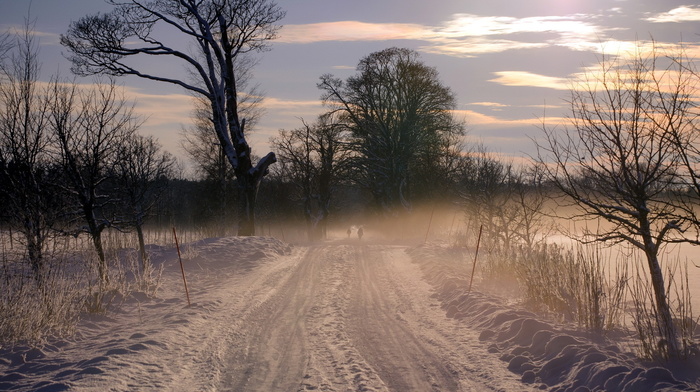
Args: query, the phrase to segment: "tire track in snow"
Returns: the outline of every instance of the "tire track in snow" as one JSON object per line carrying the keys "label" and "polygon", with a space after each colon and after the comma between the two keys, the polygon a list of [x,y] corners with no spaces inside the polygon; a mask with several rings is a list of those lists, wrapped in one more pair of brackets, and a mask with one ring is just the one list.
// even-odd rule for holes
{"label": "tire track in snow", "polygon": [[297,388],[302,377],[307,357],[305,318],[311,307],[314,292],[319,282],[317,264],[306,262],[310,256],[304,256],[304,260],[298,263],[295,269],[286,276],[265,280],[271,295],[262,303],[241,320],[241,331],[239,335],[244,341],[235,343],[224,363],[222,390],[239,391],[291,391]]}
{"label": "tire track in snow", "polygon": [[452,373],[443,359],[431,351],[431,347],[420,339],[419,337],[402,318],[404,306],[400,298],[402,294],[390,276],[395,273],[387,264],[381,248],[362,246],[357,248],[354,255],[357,266],[355,282],[356,287],[351,291],[357,296],[353,303],[349,319],[353,326],[353,336],[365,357],[376,366],[381,378],[392,391],[428,391],[457,390],[456,378]]}
{"label": "tire track in snow", "polygon": [[236,333],[221,343],[227,345],[221,371],[221,382],[216,390],[233,391],[475,391],[526,390],[495,356],[487,353],[474,331],[449,319],[430,296],[430,289],[402,247],[327,243],[296,252],[298,258],[286,261],[287,267],[272,273],[274,263],[260,269],[254,280],[240,283],[247,292],[254,292],[255,306],[241,312]]}
{"label": "tire track in snow", "polygon": [[321,278],[324,284],[318,295],[317,305],[313,308],[309,318],[311,350],[308,370],[301,390],[342,391],[387,391],[386,387],[375,371],[362,356],[352,341],[348,325],[348,308],[353,296],[352,292],[356,266],[352,256],[353,246],[333,246],[324,248],[325,255],[317,260],[323,264]]}

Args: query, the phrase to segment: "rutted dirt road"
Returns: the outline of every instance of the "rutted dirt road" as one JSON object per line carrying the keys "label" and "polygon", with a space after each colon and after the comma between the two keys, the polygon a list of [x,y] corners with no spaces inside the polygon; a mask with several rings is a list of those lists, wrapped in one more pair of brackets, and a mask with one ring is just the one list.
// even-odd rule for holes
{"label": "rutted dirt road", "polygon": [[238,321],[239,331],[223,351],[219,390],[242,391],[459,391],[522,390],[527,388],[478,340],[478,333],[452,319],[448,319],[431,295],[429,286],[422,281],[420,272],[401,247],[337,242],[300,249],[294,256],[260,267],[236,284],[248,292],[250,305]]}

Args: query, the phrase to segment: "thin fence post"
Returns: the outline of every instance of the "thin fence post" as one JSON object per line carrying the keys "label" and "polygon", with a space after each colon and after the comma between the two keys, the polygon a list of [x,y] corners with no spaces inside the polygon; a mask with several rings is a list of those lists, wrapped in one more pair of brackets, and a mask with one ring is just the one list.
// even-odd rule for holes
{"label": "thin fence post", "polygon": [[432,221],[435,209],[435,207],[433,207],[431,211],[431,213],[428,225],[425,236],[424,241],[424,245],[427,241],[430,230]]}
{"label": "thin fence post", "polygon": [[188,305],[189,306],[191,306],[187,283],[186,279],[180,251],[179,244],[177,237],[176,231],[174,225],[172,229],[173,233],[175,242],[181,269],[183,281],[187,299]]}
{"label": "thin fence post", "polygon": [[480,225],[480,227],[477,242],[474,259],[473,264],[473,266],[470,279],[469,286],[467,294],[469,294],[471,291],[474,274],[479,250],[481,236],[482,234],[483,225]]}

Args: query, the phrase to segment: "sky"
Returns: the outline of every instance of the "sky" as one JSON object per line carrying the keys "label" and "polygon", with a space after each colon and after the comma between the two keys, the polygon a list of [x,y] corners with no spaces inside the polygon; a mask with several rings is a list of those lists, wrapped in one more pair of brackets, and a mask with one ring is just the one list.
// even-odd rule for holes
{"label": "sky", "polygon": [[[269,138],[277,135],[279,129],[292,129],[313,121],[324,109],[319,99],[322,92],[316,87],[321,75],[328,74],[344,79],[355,74],[358,61],[371,53],[391,47],[404,47],[418,51],[422,63],[436,68],[441,81],[455,93],[458,103],[455,116],[466,123],[468,143],[481,143],[489,150],[508,159],[519,160],[534,154],[541,123],[554,124],[567,116],[566,99],[569,95],[570,81],[598,62],[601,54],[623,55],[652,39],[660,46],[683,43],[691,55],[700,59],[700,6],[696,0],[297,0],[277,0],[286,14],[278,37],[267,52],[260,55],[252,80],[264,95],[264,115],[248,138],[255,154],[263,157],[269,150]],[[0,30],[21,27],[28,13],[34,20],[41,46],[40,56],[44,78],[57,74],[71,78],[70,65],[59,42],[59,35],[66,31],[71,21],[92,13],[108,11],[111,7],[100,0],[0,0]],[[137,112],[147,119],[140,131],[156,136],[168,151],[181,157],[180,132],[191,123],[192,97],[178,87],[131,77],[118,79],[136,104]]]}

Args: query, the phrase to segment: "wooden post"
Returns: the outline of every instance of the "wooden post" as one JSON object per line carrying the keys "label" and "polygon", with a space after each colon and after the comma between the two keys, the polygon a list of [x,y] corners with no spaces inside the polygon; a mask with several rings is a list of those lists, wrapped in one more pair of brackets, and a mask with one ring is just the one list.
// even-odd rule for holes
{"label": "wooden post", "polygon": [[469,285],[468,292],[467,294],[469,294],[471,290],[477,259],[478,254],[479,250],[480,240],[482,233],[483,225],[481,225],[480,228],[478,236],[474,259],[473,264]]}
{"label": "wooden post", "polygon": [[183,265],[181,257],[181,254],[178,241],[176,231],[174,226],[172,229],[176,246],[177,251],[180,265],[182,274],[183,281],[187,299],[188,305],[189,306],[191,306],[187,283],[186,279]]}
{"label": "wooden post", "polygon": [[435,207],[433,207],[431,211],[431,213],[428,226],[426,232],[424,240],[424,245],[427,241],[427,240],[431,225],[433,217],[434,211],[435,211]]}

